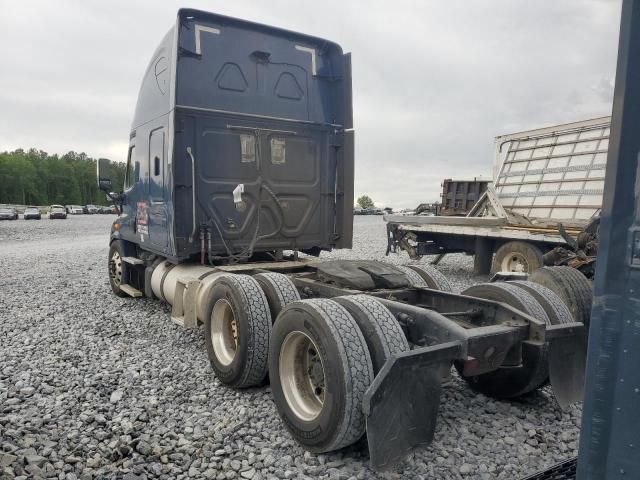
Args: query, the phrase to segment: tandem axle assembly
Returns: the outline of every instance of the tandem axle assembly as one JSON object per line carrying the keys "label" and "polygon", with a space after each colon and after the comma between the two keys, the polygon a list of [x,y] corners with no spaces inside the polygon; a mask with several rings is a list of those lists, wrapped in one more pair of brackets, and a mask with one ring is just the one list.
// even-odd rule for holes
{"label": "tandem axle assembly", "polygon": [[581,399],[585,349],[583,324],[574,322],[569,309],[558,296],[544,286],[524,281],[490,283],[473,286],[461,294],[453,294],[446,279],[433,267],[422,265],[399,267],[375,261],[289,261],[232,265],[213,267],[148,259],[141,263],[124,262],[125,270],[111,276],[114,292],[125,291],[113,279],[150,279],[150,289],[140,284],[130,287],[172,304],[171,320],[188,329],[203,325],[210,364],[222,383],[235,388],[259,386],[269,379],[279,414],[293,437],[311,452],[326,452],[357,442],[366,431],[372,467],[383,470],[398,462],[415,447],[428,445],[433,440],[443,383],[451,374],[452,365],[473,390],[495,398],[508,399],[524,395],[549,383],[561,407]]}

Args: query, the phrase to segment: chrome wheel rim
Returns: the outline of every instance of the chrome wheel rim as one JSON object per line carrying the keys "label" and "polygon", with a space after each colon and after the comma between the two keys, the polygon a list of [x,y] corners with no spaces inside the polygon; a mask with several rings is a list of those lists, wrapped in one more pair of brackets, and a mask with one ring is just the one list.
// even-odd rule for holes
{"label": "chrome wheel rim", "polygon": [[522,254],[516,253],[511,253],[509,256],[505,257],[502,263],[501,268],[502,271],[515,272],[521,272],[525,273],[529,272],[529,267],[528,263],[526,259]]}
{"label": "chrome wheel rim", "polygon": [[235,357],[238,346],[238,335],[237,324],[235,314],[231,305],[226,299],[218,299],[214,305],[211,321],[211,339],[214,352],[218,360],[225,366],[230,365]]}
{"label": "chrome wheel rim", "polygon": [[319,351],[311,338],[303,332],[293,331],[286,336],[280,349],[279,364],[279,374],[283,392],[288,405],[292,411],[300,420],[311,421],[318,417],[322,410],[326,393],[325,382],[325,371]]}
{"label": "chrome wheel rim", "polygon": [[122,261],[118,251],[114,251],[111,257],[110,262],[110,277],[114,284],[118,286],[121,284],[122,278]]}

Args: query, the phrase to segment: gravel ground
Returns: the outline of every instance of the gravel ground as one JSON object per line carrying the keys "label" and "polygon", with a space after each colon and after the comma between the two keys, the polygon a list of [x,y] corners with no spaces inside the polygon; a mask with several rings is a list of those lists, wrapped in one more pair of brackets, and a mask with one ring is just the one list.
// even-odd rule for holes
{"label": "gravel ground", "polygon": [[[368,454],[363,442],[340,452],[323,455],[312,455],[294,443],[279,421],[268,387],[238,392],[224,387],[215,378],[206,358],[202,328],[187,332],[169,321],[168,307],[156,301],[117,298],[110,293],[105,269],[109,226],[114,216],[77,216],[64,221],[34,221],[0,222],[0,467],[0,478],[175,478],[241,479],[292,478],[334,478],[515,479],[576,454],[581,409],[576,406],[564,414],[555,404],[548,391],[541,391],[515,402],[498,402],[474,393],[457,377],[444,389],[435,440],[429,447],[420,449],[393,470],[382,475],[367,468]],[[384,258],[385,230],[381,217],[356,217],[354,251],[332,252],[326,258]],[[458,290],[485,279],[471,276],[471,259],[451,254],[440,265]],[[407,255],[392,255],[385,260],[395,263],[407,263]]]}

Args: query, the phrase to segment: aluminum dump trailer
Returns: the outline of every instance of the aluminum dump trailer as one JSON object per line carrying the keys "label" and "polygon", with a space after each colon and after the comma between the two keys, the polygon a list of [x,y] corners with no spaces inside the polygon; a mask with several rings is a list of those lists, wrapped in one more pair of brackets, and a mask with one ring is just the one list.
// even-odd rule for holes
{"label": "aluminum dump trailer", "polygon": [[327,452],[355,443],[366,433],[372,466],[387,469],[417,446],[427,446],[434,435],[442,385],[454,366],[472,389],[497,398],[517,398],[550,382],[561,406],[580,399],[584,365],[584,326],[573,319],[569,304],[542,285],[529,282],[482,284],[455,295],[441,272],[430,266],[397,267],[374,261],[317,261],[311,256],[324,249],[351,247],[352,231],[353,177],[353,144],[350,60],[335,43],[305,35],[187,8],[178,12],[176,22],[154,54],[145,74],[132,127],[125,186],[112,186],[107,159],[98,161],[98,184],[123,210],[112,226],[108,257],[109,283],[117,296],[156,298],[171,304],[171,319],[183,328],[201,328],[212,372],[229,388],[259,387],[269,381],[277,410],[291,436],[311,452]]}
{"label": "aluminum dump trailer", "polygon": [[437,260],[448,253],[462,252],[475,255],[475,271],[479,274],[502,271],[530,272],[544,265],[568,265],[581,268],[587,276],[592,277],[597,243],[597,219],[602,203],[605,170],[610,130],[610,116],[500,136],[495,139],[494,186],[489,186],[465,218],[451,217],[413,217],[385,216],[388,229],[389,251],[407,251],[413,259],[425,255],[438,255]]}

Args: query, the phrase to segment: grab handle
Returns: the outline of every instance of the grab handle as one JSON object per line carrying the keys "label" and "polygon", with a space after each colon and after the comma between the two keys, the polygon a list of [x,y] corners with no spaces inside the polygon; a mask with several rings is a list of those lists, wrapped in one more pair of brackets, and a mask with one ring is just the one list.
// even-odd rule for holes
{"label": "grab handle", "polygon": [[192,232],[189,238],[189,243],[192,243],[196,232],[196,193],[195,170],[195,159],[190,146],[187,146],[186,150],[191,159],[192,173]]}

